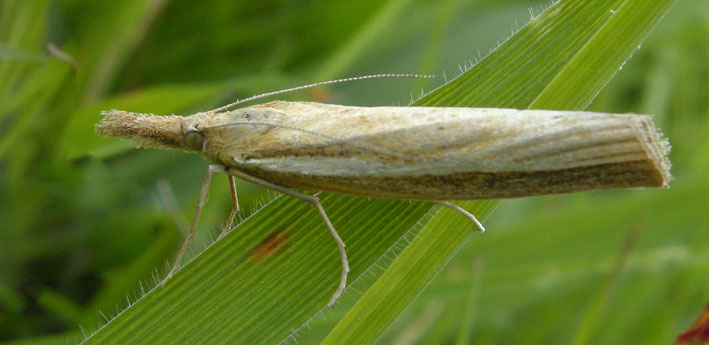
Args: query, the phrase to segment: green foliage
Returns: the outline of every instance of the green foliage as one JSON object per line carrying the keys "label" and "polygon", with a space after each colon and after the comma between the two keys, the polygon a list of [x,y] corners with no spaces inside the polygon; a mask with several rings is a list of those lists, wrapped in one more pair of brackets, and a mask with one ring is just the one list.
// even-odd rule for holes
{"label": "green foliage", "polygon": [[[464,218],[428,204],[324,195],[324,206],[349,248],[352,286],[334,309],[323,308],[340,275],[336,247],[312,208],[292,198],[268,196],[263,190],[244,183],[238,185],[245,221],[186,265],[168,286],[145,294],[182,242],[178,223],[191,217],[206,163],[188,154],[132,149],[129,143],[98,138],[92,133],[100,111],[113,108],[152,113],[189,113],[212,108],[233,99],[323,79],[384,72],[453,73],[454,68],[507,38],[515,20],[527,21],[529,6],[538,14],[546,2],[497,2],[350,1],[282,2],[151,0],[100,2],[85,0],[40,1],[8,0],[0,3],[0,213],[3,229],[0,244],[0,340],[53,344],[77,342],[105,324],[87,343],[125,342],[276,343],[285,339],[318,344],[333,330],[336,343],[341,330],[359,332],[358,341],[380,338],[380,344],[498,343],[667,344],[692,322],[708,298],[706,172],[709,167],[707,64],[709,60],[709,5],[699,0],[678,1],[639,49],[635,50],[671,1],[564,1],[560,11],[545,14],[460,78],[420,100],[420,104],[584,109],[615,72],[619,72],[590,105],[594,111],[651,113],[672,142],[675,181],[669,191],[617,191],[505,201],[487,224],[489,232],[468,242],[436,279],[432,278],[472,233]],[[410,89],[434,87],[425,81],[386,80],[344,85],[319,92],[286,95],[293,99],[325,98],[331,102],[364,105],[407,103]],[[229,195],[224,176],[215,178],[193,253],[201,252],[229,211]],[[286,244],[275,254],[263,256],[255,249],[276,232]],[[47,43],[53,43],[73,58],[77,66],[48,54]],[[496,203],[465,203],[470,210],[483,217]],[[552,41],[538,33],[564,31]],[[109,316],[123,312],[106,324],[97,311]]]}

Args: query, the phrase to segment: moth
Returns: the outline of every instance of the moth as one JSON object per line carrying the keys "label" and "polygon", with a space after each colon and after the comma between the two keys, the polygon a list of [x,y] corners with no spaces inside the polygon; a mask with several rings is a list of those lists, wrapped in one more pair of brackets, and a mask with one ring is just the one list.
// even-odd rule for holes
{"label": "moth", "polygon": [[160,116],[115,110],[103,112],[103,118],[96,128],[99,135],[135,139],[140,146],[176,149],[200,154],[211,162],[201,188],[198,206],[188,235],[172,269],[162,283],[168,281],[178,269],[183,255],[196,230],[200,213],[207,199],[211,175],[218,172],[228,174],[232,193],[233,209],[222,234],[230,229],[239,207],[234,181],[236,177],[309,202],[316,208],[338,246],[342,267],[339,284],[328,304],[332,305],[345,288],[349,269],[345,246],[327,215],[316,194],[306,194],[293,189],[408,200],[426,200],[454,209],[470,219],[478,230],[484,231],[482,224],[471,213],[448,201],[461,200],[511,198],[615,188],[666,188],[670,179],[669,143],[658,133],[649,115],[487,108],[408,107],[358,107],[305,102],[275,101],[229,111],[221,108],[188,116]]}

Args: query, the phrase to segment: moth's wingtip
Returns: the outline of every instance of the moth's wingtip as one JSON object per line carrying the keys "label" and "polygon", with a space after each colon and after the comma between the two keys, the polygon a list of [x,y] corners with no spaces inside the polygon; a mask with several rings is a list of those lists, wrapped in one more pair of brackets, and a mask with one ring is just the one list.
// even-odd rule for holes
{"label": "moth's wingtip", "polygon": [[674,179],[671,173],[671,162],[669,159],[669,154],[671,150],[671,146],[669,141],[655,126],[650,115],[637,115],[636,117],[639,121],[635,131],[638,139],[646,155],[646,161],[650,164],[652,168],[648,175],[651,182],[648,183],[648,187],[657,188],[669,188],[669,183]]}
{"label": "moth's wingtip", "polygon": [[656,163],[657,167],[661,174],[662,180],[662,184],[661,188],[669,188],[669,184],[674,178],[671,173],[671,169],[672,165],[669,159],[669,155],[671,151],[671,145],[668,139],[661,133],[657,131],[657,154]]}

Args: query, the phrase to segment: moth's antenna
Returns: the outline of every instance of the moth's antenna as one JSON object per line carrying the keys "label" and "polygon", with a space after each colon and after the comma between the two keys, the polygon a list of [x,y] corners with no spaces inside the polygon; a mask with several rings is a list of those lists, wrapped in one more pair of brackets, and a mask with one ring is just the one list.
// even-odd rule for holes
{"label": "moth's antenna", "polygon": [[286,89],[265,93],[253,96],[240,100],[234,102],[212,110],[208,112],[217,112],[226,110],[234,106],[257,99],[263,98],[271,96],[295,91],[319,86],[345,82],[387,77],[398,78],[437,78],[440,76],[432,75],[402,74],[377,74],[375,75],[370,75],[346,78],[327,81],[310,84]]}

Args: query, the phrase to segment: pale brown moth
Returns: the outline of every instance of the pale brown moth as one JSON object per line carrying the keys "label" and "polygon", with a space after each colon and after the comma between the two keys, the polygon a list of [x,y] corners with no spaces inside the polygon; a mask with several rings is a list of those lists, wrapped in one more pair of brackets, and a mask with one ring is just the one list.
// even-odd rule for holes
{"label": "pale brown moth", "polygon": [[488,108],[402,107],[355,107],[316,103],[277,101],[224,112],[232,104],[212,111],[186,116],[159,116],[114,110],[106,111],[96,130],[100,135],[136,139],[140,146],[177,149],[199,153],[211,162],[201,189],[198,207],[189,233],[172,269],[163,282],[169,280],[179,267],[183,255],[196,229],[201,210],[207,199],[211,175],[216,172],[228,173],[234,206],[222,235],[231,228],[238,208],[234,176],[309,202],[316,207],[339,248],[342,268],[340,282],[329,303],[333,304],[345,288],[349,269],[344,245],[316,195],[297,192],[292,188],[392,199],[427,200],[458,211],[473,221],[480,232],[485,230],[475,216],[448,201],[461,200],[509,198],[616,188],[666,187],[670,178],[669,145],[656,130],[649,116],[568,111],[524,110]]}

